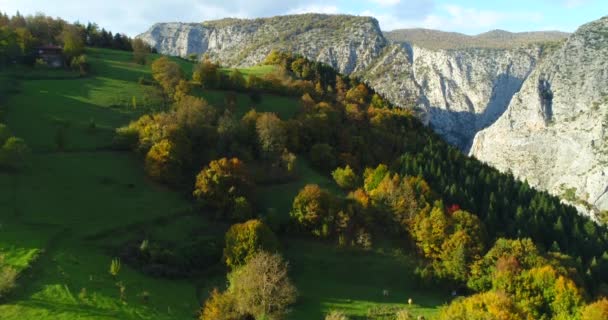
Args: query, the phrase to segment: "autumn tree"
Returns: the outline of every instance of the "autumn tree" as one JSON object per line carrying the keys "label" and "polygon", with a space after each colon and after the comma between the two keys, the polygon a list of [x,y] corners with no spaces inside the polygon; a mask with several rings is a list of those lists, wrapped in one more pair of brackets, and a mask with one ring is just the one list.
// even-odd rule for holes
{"label": "autumn tree", "polygon": [[134,61],[138,64],[142,65],[146,65],[147,57],[151,51],[151,49],[149,45],[141,39],[140,38],[136,38],[132,41],[133,57]]}
{"label": "autumn tree", "polygon": [[517,266],[518,270],[538,267],[546,263],[546,259],[542,257],[538,249],[531,239],[526,238],[522,239],[507,239],[501,238],[496,241],[494,245],[483,257],[473,264],[471,268],[471,275],[468,281],[468,286],[472,289],[478,291],[485,291],[491,289],[493,280],[498,267],[498,260],[507,258],[512,259]]}
{"label": "autumn tree", "polygon": [[321,189],[318,185],[309,184],[302,189],[294,199],[290,215],[293,220],[303,229],[311,232],[318,237],[329,237],[332,231],[336,212],[335,205],[335,200],[331,194],[325,190]]}
{"label": "autumn tree", "polygon": [[337,184],[342,188],[348,190],[352,190],[356,189],[359,183],[358,176],[354,172],[348,164],[346,167],[342,168],[338,167],[332,172],[332,176]]}
{"label": "autumn tree", "polygon": [[172,185],[176,185],[181,181],[182,175],[182,170],[185,164],[186,152],[183,146],[176,143],[168,139],[163,139],[151,147],[146,156],[145,161],[145,169],[148,176],[160,182]]}
{"label": "autumn tree", "polygon": [[235,296],[229,292],[222,293],[216,287],[205,302],[200,316],[200,320],[237,320],[241,318],[236,308]]}
{"label": "autumn tree", "polygon": [[181,128],[185,130],[188,134],[196,137],[202,134],[203,127],[212,125],[217,117],[215,108],[207,103],[207,101],[201,98],[187,95],[173,104],[173,110],[175,113],[176,124]]}
{"label": "autumn tree", "polygon": [[168,58],[164,56],[154,61],[151,67],[152,69],[152,76],[158,83],[162,87],[165,94],[169,100],[173,100],[176,91],[176,87],[183,78],[183,72],[179,65]]}
{"label": "autumn tree", "polygon": [[230,73],[228,79],[233,89],[237,90],[241,90],[245,88],[246,86],[246,81],[242,73],[236,68],[234,68]]}
{"label": "autumn tree", "polygon": [[256,119],[256,130],[260,148],[266,159],[276,159],[285,148],[287,139],[286,128],[282,120],[274,113],[263,113]]}
{"label": "autumn tree", "polygon": [[218,210],[219,217],[235,219],[235,209],[238,202],[244,199],[249,202],[253,187],[249,174],[243,162],[236,158],[229,159],[224,158],[212,161],[197,175],[195,187],[193,194],[198,203]]}
{"label": "autumn tree", "polygon": [[279,254],[272,254],[264,252],[260,252],[250,258],[244,266],[234,271],[228,276],[230,285],[228,291],[235,296],[236,304],[236,308],[240,314],[244,315],[248,314],[253,316],[257,319],[264,317],[275,320],[282,319],[286,315],[289,306],[296,301],[297,291],[288,276],[288,265]]}
{"label": "autumn tree", "polygon": [[603,320],[608,319],[608,298],[603,298],[599,300],[586,306],[582,309],[581,316],[581,320]]}
{"label": "autumn tree", "polygon": [[200,83],[203,88],[210,89],[219,87],[221,79],[220,67],[219,64],[212,62],[209,56],[205,55],[200,63],[194,67],[193,76],[193,80]]}
{"label": "autumn tree", "polygon": [[279,243],[277,238],[269,227],[259,220],[250,220],[246,222],[232,225],[225,236],[224,261],[228,267],[233,268],[243,265],[252,257],[260,251],[275,252],[279,249]]}
{"label": "autumn tree", "polygon": [[456,319],[469,320],[524,320],[529,318],[515,303],[510,297],[503,293],[491,291],[484,293],[478,294],[465,298],[458,299],[454,301],[448,306],[441,309],[438,320],[452,320]]}

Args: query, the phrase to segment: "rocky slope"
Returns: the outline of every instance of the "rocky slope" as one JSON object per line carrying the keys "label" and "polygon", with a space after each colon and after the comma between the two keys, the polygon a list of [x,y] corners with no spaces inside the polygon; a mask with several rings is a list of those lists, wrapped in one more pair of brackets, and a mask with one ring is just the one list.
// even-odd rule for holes
{"label": "rocky slope", "polygon": [[531,184],[548,190],[579,204],[580,208],[590,212],[596,210],[608,210],[608,58],[608,16],[600,20],[584,25],[572,35],[562,47],[541,63],[527,79],[520,92],[516,94],[505,113],[490,127],[476,135],[470,154],[503,170],[511,170],[516,176],[528,180]]}

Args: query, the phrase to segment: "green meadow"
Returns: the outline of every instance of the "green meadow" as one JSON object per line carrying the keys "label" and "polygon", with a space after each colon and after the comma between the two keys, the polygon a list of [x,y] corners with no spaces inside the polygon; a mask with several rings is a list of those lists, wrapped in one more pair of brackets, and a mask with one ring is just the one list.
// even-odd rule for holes
{"label": "green meadow", "polygon": [[[141,77],[151,78],[149,65],[141,66],[131,62],[131,53],[101,49],[87,49],[92,71],[90,76],[82,78],[70,71],[17,69],[7,71],[19,79],[18,89],[8,99],[2,121],[7,124],[15,135],[25,139],[34,153],[25,169],[15,173],[0,173],[0,250],[6,262],[21,271],[17,289],[0,305],[0,319],[66,319],[194,319],[207,295],[214,286],[224,287],[226,270],[220,265],[183,280],[149,277],[123,263],[119,274],[115,279],[109,272],[110,263],[124,243],[145,237],[153,241],[176,243],[187,241],[193,235],[209,235],[209,239],[222,237],[229,226],[209,221],[194,209],[188,196],[168,189],[147,179],[144,173],[142,159],[130,152],[118,152],[111,148],[114,131],[147,112],[145,87],[137,83]],[[368,309],[379,305],[409,307],[415,315],[432,318],[438,307],[448,302],[449,293],[418,289],[413,263],[407,254],[391,249],[390,245],[368,251],[338,248],[335,244],[304,238],[283,238],[283,254],[289,260],[291,276],[300,293],[289,318],[296,320],[322,319],[325,313],[336,308],[358,319],[364,319]],[[274,211],[287,221],[293,198],[304,185],[315,182],[325,188],[337,189],[330,177],[318,173],[302,160],[298,161],[299,180],[285,184],[262,186],[258,195],[262,212]],[[260,103],[253,104],[248,94],[237,95],[237,114],[242,115],[251,110],[274,112],[284,119],[292,117],[300,107],[297,99],[283,96],[263,95]],[[196,93],[213,105],[223,105],[225,91],[197,89]],[[274,67],[261,66],[240,70],[244,74],[262,75],[273,71]],[[192,73],[192,63],[182,59],[175,59],[188,75]],[[57,150],[58,139],[65,145],[62,151]],[[414,299],[414,305],[406,306],[408,298]],[[125,287],[122,300],[119,286]],[[389,290],[390,296],[383,296],[383,290]]]}

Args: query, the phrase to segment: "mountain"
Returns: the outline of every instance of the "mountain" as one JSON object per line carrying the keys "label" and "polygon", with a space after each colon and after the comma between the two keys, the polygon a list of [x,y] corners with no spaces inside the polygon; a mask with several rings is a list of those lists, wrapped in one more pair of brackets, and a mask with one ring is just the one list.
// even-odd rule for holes
{"label": "mountain", "polygon": [[414,28],[412,29],[399,29],[384,33],[385,37],[394,42],[407,43],[433,50],[452,49],[481,48],[507,49],[536,44],[550,42],[555,42],[564,40],[569,34],[564,32],[554,31],[527,32],[515,33],[502,30],[494,30],[474,36],[453,32],[449,32],[427,29]]}
{"label": "mountain", "polygon": [[[557,32],[537,32],[517,33],[495,30],[475,36],[421,29],[399,30],[383,33],[374,18],[339,15],[303,14],[251,20],[229,19],[199,23],[158,23],[139,36],[164,54],[183,56],[206,53],[226,66],[247,66],[259,63],[273,48],[302,54],[310,59],[326,63],[344,73],[357,75],[395,104],[416,109],[424,121],[451,144],[503,170],[510,170],[520,178],[527,179],[534,185],[573,200],[582,200],[602,210],[607,208],[605,156],[606,149],[603,119],[606,110],[603,96],[606,73],[604,54],[604,19],[585,26],[565,40],[568,34]],[[589,210],[579,205],[582,211]]]}
{"label": "mountain", "polygon": [[561,48],[542,61],[525,82],[520,92],[515,95],[505,113],[491,126],[476,135],[471,151],[472,155],[502,170],[511,170],[516,176],[528,180],[531,184],[562,196],[578,205],[579,209],[587,211],[608,210],[608,85],[608,16],[583,26],[571,36]]}

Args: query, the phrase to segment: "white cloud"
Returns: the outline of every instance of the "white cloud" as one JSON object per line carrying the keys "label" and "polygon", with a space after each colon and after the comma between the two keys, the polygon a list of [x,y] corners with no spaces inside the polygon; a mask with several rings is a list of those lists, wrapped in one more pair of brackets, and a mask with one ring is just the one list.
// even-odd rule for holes
{"label": "white cloud", "polygon": [[514,22],[537,23],[543,21],[543,15],[539,13],[522,11],[510,12],[503,12],[488,10],[482,10],[454,5],[441,5],[434,12],[414,19],[401,19],[396,15],[388,13],[376,13],[369,11],[365,14],[373,15],[377,17],[383,30],[392,30],[402,28],[409,28],[418,27],[451,31],[456,30],[467,33],[475,33],[497,28],[502,24],[506,22]]}

